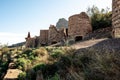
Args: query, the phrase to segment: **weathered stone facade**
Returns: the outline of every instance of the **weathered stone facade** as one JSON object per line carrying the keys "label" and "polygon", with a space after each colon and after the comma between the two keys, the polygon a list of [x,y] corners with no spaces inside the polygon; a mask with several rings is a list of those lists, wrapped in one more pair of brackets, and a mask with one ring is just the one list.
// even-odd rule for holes
{"label": "weathered stone facade", "polygon": [[30,32],[28,32],[28,36],[24,39],[26,39],[26,44],[24,45],[28,48],[31,48],[32,46],[32,48],[40,46],[40,43],[39,36],[36,36],[32,38],[31,39]]}
{"label": "weathered stone facade", "polygon": [[69,17],[68,28],[68,36],[75,39],[76,40],[77,39],[78,40],[83,39],[83,37],[87,34],[91,33],[92,32],[92,28],[89,17],[88,16],[85,12],[82,12],[82,13],[74,15]]}
{"label": "weathered stone facade", "polygon": [[112,25],[113,27],[112,36],[116,38],[120,37],[120,0],[112,0]]}
{"label": "weathered stone facade", "polygon": [[39,36],[32,38],[31,39],[30,32],[28,32],[28,35],[26,39],[25,37],[26,41],[26,47],[36,47],[49,45],[57,43],[62,41],[65,40],[65,36],[68,34],[66,33],[65,32],[66,29],[62,28],[61,29],[57,29],[54,25],[50,25],[49,30],[40,30],[40,36]]}
{"label": "weathered stone facade", "polygon": [[42,46],[43,44],[43,46],[48,44],[48,34],[49,30],[40,30],[40,45]]}
{"label": "weathered stone facade", "polygon": [[50,25],[49,30],[49,34],[48,39],[49,45],[52,44],[54,44],[61,41],[65,38],[64,29],[60,29],[58,30],[54,25]]}
{"label": "weathered stone facade", "polygon": [[30,33],[31,32],[28,32],[28,36],[24,39],[26,39],[26,47],[34,47],[35,45],[35,38],[31,38]]}

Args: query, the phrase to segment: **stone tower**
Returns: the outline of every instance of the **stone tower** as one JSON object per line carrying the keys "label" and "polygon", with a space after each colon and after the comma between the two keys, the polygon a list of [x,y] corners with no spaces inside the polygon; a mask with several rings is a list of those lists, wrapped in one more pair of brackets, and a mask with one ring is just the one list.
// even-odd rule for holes
{"label": "stone tower", "polygon": [[82,40],[86,34],[88,34],[92,32],[92,28],[89,17],[88,16],[85,12],[81,12],[80,14],[77,14],[69,17],[68,28],[68,36],[74,39],[76,40],[74,41]]}
{"label": "stone tower", "polygon": [[114,38],[119,38],[120,36],[120,0],[112,0],[112,24],[113,28],[112,35]]}

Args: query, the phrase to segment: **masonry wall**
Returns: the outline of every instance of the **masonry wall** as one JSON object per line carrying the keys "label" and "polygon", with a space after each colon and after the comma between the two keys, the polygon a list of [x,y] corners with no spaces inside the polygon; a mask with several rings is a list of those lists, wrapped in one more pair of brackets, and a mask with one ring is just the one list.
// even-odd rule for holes
{"label": "masonry wall", "polygon": [[69,17],[68,28],[68,36],[74,38],[78,36],[84,37],[85,35],[90,33],[91,31],[92,33],[92,28],[89,17],[88,16],[85,12],[82,12],[82,13],[74,15]]}
{"label": "masonry wall", "polygon": [[48,43],[48,31],[50,30],[40,30],[40,45],[47,45]]}
{"label": "masonry wall", "polygon": [[64,38],[64,29],[62,29],[58,30],[54,25],[50,25],[49,30],[49,31],[48,35],[49,33],[48,37],[48,41],[49,45],[54,44],[63,40]]}
{"label": "masonry wall", "polygon": [[26,41],[26,46],[25,44],[26,48],[34,48],[35,46],[35,38],[28,38]]}
{"label": "masonry wall", "polygon": [[112,36],[116,38],[119,37],[120,37],[120,0],[112,0],[113,4],[112,2],[112,25],[113,27]]}

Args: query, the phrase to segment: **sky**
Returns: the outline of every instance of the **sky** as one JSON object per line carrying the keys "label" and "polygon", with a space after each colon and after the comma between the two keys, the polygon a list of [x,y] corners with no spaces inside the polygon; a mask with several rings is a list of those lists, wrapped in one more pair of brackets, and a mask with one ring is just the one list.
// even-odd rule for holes
{"label": "sky", "polygon": [[16,43],[25,41],[25,37],[26,37],[28,32],[30,32],[32,37],[41,35],[40,34],[40,29],[48,29],[50,25],[51,24],[55,25],[59,18],[64,18],[68,20],[69,16],[76,14],[79,14],[80,12],[87,11],[88,6],[89,7],[93,7],[91,6],[96,5],[99,9],[108,7],[109,8],[111,9],[112,0],[0,0],[0,44],[6,44],[10,45]]}

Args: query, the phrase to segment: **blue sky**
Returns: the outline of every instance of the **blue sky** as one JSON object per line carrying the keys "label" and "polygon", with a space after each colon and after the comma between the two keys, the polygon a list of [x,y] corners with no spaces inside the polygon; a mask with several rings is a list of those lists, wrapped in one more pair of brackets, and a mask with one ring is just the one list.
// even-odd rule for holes
{"label": "blue sky", "polygon": [[111,8],[111,6],[112,0],[0,0],[0,43],[4,44],[8,43],[9,45],[15,43],[23,41],[25,41],[25,37],[27,36],[27,32],[30,31],[32,36],[39,35],[40,31],[40,29],[48,29],[50,24],[54,24],[55,25],[59,18],[64,18],[68,19],[71,15],[77,14],[83,11],[86,11],[89,6],[95,5],[99,8],[104,8],[108,7]]}

